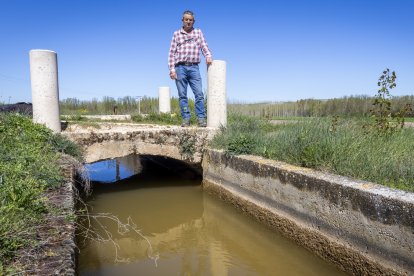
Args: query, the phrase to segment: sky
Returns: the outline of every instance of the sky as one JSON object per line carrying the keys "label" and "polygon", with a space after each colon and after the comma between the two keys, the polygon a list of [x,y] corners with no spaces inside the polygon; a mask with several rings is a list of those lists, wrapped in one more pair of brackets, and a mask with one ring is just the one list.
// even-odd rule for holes
{"label": "sky", "polygon": [[[195,14],[195,27],[202,29],[214,59],[227,61],[227,98],[233,102],[295,101],[301,99],[325,99],[356,95],[375,95],[378,89],[377,81],[383,69],[388,68],[397,73],[397,87],[391,91],[392,96],[414,95],[414,0],[296,0],[284,1],[270,0],[240,1],[208,0],[151,1],[103,0],[0,0],[0,102],[7,103],[22,101],[31,102],[29,51],[33,49],[45,49],[55,51],[58,56],[59,84],[60,99],[73,98],[88,100],[93,98],[135,96],[158,97],[158,89],[162,86],[169,86],[173,97],[178,95],[175,83],[169,77],[167,62],[172,33],[181,27],[183,10],[192,10]],[[200,68],[206,90],[207,74],[205,61],[203,57]],[[194,96],[189,88],[188,95]]]}

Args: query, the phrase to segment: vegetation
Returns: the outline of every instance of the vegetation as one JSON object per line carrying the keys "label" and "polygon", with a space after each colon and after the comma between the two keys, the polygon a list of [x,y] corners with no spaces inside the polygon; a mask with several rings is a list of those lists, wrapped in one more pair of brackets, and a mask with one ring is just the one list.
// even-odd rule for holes
{"label": "vegetation", "polygon": [[179,146],[180,155],[185,159],[193,160],[192,159],[193,157],[196,149],[195,146],[196,142],[196,138],[194,136],[185,133],[185,134],[180,137]]}
{"label": "vegetation", "polygon": [[[371,114],[372,105],[375,99],[375,98],[367,96],[350,96],[352,97],[347,97],[324,100],[312,99],[305,99],[292,102],[258,103],[251,104],[241,103],[232,103],[228,104],[228,111],[232,113],[237,113],[245,115],[270,119],[277,119],[295,117],[327,117],[331,116],[354,117],[369,117]],[[389,97],[389,100],[392,105],[391,111],[395,113],[401,110],[408,104],[414,105],[414,96]],[[408,117],[414,117],[414,112],[409,112],[405,115]]]}
{"label": "vegetation", "polygon": [[[68,115],[90,115],[115,114],[130,114],[134,115],[139,113],[143,114],[158,113],[158,107],[159,103],[157,98],[144,97],[139,100],[127,95],[126,97],[115,99],[111,97],[104,97],[100,102],[97,98],[90,101],[82,101],[75,98],[70,98],[62,100],[60,104],[61,113]],[[179,114],[180,112],[178,98],[171,98],[171,113]],[[189,104],[191,109],[194,110],[194,101],[189,98]]]}
{"label": "vegetation", "polygon": [[255,154],[297,165],[335,173],[374,182],[388,186],[414,192],[414,159],[412,155],[414,148],[414,128],[404,129],[404,117],[413,110],[408,102],[398,111],[394,112],[389,91],[396,86],[396,73],[385,69],[377,82],[379,89],[375,97],[370,111],[371,117],[340,119],[338,115],[330,118],[311,118],[307,120],[299,120],[283,125],[272,125],[267,121],[241,115],[230,116],[228,127],[222,129],[212,142],[213,147],[221,148],[233,154]]}
{"label": "vegetation", "polygon": [[394,71],[391,74],[389,69],[387,68],[380,77],[377,84],[380,88],[374,100],[373,107],[370,111],[372,117],[375,121],[374,127],[379,131],[385,133],[394,131],[399,128],[403,128],[406,114],[414,112],[412,111],[411,104],[407,103],[402,107],[400,111],[396,112],[392,112],[392,104],[390,98],[390,94],[389,90],[393,89],[396,85],[396,75]]}
{"label": "vegetation", "polygon": [[[60,107],[63,114],[69,115],[69,117],[63,118],[72,121],[82,122],[93,121],[93,119],[88,119],[81,116],[84,115],[114,114],[115,109],[117,114],[131,114],[132,122],[143,123],[168,124],[171,125],[180,125],[182,121],[178,98],[171,98],[171,114],[159,114],[158,109],[158,98],[143,97],[140,102],[132,97],[128,96],[116,100],[111,97],[104,97],[102,101],[95,99],[91,101],[83,101],[73,98],[66,99],[60,102]],[[191,117],[191,124],[195,124],[197,123],[194,111],[194,100],[189,98],[189,107],[192,112]]]}
{"label": "vegetation", "polygon": [[[182,117],[178,115],[175,113],[171,114],[167,113],[158,114],[160,113],[150,113],[145,116],[137,114],[131,117],[132,121],[140,123],[160,124],[165,125],[180,125],[182,122]],[[191,115],[190,122],[192,125],[196,125],[197,123],[196,115],[192,112]]]}
{"label": "vegetation", "polygon": [[252,154],[293,164],[378,183],[384,185],[409,191],[414,191],[414,159],[412,153],[414,149],[414,130],[410,128],[403,129],[386,135],[379,135],[376,131],[368,132],[362,127],[369,123],[366,119],[340,119],[324,118],[312,119],[290,123],[285,125],[272,125],[266,121],[257,118],[240,115],[231,115],[227,127],[222,129],[212,142],[213,147],[223,149],[232,154]]}
{"label": "vegetation", "polygon": [[32,123],[29,118],[16,114],[0,114],[0,242],[0,274],[6,273],[5,266],[14,256],[17,250],[27,246],[34,245],[36,241],[36,231],[46,214],[51,211],[48,200],[44,195],[45,191],[60,186],[63,180],[61,169],[57,164],[60,152],[67,153],[81,159],[81,152],[77,146],[58,135],[54,134],[44,126]]}
{"label": "vegetation", "polygon": [[[362,96],[353,96],[326,100],[310,99],[305,99],[292,102],[252,103],[253,104],[230,102],[228,105],[228,112],[270,119],[300,119],[306,117],[323,117],[332,116],[355,117],[368,117],[371,115],[372,105],[376,97]],[[75,119],[82,120],[79,115],[114,114],[114,106],[117,114],[124,114],[139,115],[138,108],[141,114],[158,114],[158,98],[143,97],[139,102],[134,97],[127,96],[116,100],[111,97],[104,97],[102,100],[94,99],[90,101],[83,101],[73,98],[69,98],[61,101],[60,106],[62,114],[71,115]],[[403,96],[399,97],[389,97],[389,101],[392,105],[391,112],[395,113],[400,111],[408,104],[414,105],[414,96]],[[171,114],[180,114],[178,98],[173,97],[171,100]],[[194,110],[194,99],[189,99],[190,110]],[[406,117],[414,117],[414,113],[411,111],[406,113]]]}

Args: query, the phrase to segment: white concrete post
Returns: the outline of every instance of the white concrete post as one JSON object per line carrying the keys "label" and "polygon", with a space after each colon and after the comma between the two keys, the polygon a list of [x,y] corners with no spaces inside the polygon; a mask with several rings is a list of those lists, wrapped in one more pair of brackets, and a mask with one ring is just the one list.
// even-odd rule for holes
{"label": "white concrete post", "polygon": [[170,92],[170,88],[168,87],[159,87],[159,112],[162,113],[171,113],[171,107]]}
{"label": "white concrete post", "polygon": [[59,107],[58,73],[57,64],[57,56],[56,52],[45,50],[31,50],[29,54],[30,58],[30,70],[32,94],[33,120],[34,122],[44,124],[53,131],[57,133],[61,131],[61,127]]}
{"label": "white concrete post", "polygon": [[221,125],[226,126],[227,122],[226,81],[226,62],[219,60],[214,60],[212,64],[208,67],[208,81],[207,104],[207,126],[216,128]]}

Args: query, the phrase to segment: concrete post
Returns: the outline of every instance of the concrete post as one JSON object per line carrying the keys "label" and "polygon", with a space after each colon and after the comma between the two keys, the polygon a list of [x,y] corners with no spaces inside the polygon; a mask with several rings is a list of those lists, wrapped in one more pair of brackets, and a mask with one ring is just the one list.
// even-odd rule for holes
{"label": "concrete post", "polygon": [[170,92],[170,88],[168,87],[159,87],[159,112],[162,113],[171,113],[171,107]]}
{"label": "concrete post", "polygon": [[208,67],[208,81],[207,104],[207,126],[216,128],[221,125],[226,126],[227,122],[226,83],[226,62],[219,60],[214,60],[212,64]]}
{"label": "concrete post", "polygon": [[59,107],[58,73],[57,64],[57,56],[56,52],[45,50],[31,50],[29,54],[30,58],[30,70],[32,94],[33,118],[33,122],[44,124],[53,131],[58,133],[61,132],[61,127]]}

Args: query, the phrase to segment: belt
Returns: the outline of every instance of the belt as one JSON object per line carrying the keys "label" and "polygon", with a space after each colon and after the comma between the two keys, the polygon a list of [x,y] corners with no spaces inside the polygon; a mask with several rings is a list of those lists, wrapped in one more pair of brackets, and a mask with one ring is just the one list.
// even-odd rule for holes
{"label": "belt", "polygon": [[198,65],[199,63],[184,62],[179,62],[175,64],[175,66],[182,65],[187,66]]}

